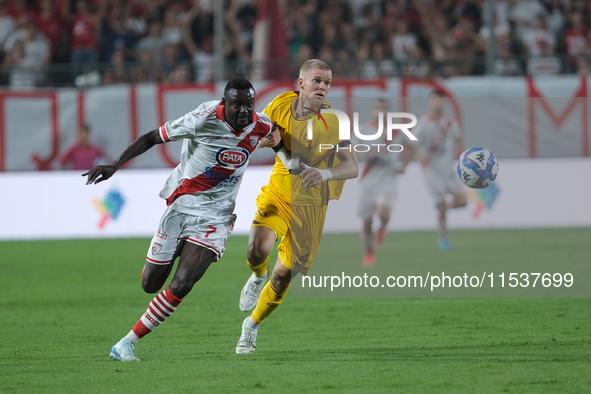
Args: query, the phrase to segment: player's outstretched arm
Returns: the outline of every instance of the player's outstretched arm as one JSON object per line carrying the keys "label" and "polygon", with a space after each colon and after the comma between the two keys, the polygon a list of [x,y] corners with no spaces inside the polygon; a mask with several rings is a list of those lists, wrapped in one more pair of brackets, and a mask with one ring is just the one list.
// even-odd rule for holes
{"label": "player's outstretched arm", "polygon": [[358,177],[359,167],[355,151],[339,150],[336,154],[341,163],[336,166],[322,170],[302,164],[304,169],[300,175],[303,178],[302,183],[306,186],[315,186],[324,181],[333,180],[344,180]]}
{"label": "player's outstretched arm", "polygon": [[157,129],[143,135],[130,144],[120,156],[110,164],[97,166],[82,175],[83,176],[88,176],[86,184],[98,183],[108,179],[124,164],[135,157],[140,155],[156,145],[164,142],[161,137]]}

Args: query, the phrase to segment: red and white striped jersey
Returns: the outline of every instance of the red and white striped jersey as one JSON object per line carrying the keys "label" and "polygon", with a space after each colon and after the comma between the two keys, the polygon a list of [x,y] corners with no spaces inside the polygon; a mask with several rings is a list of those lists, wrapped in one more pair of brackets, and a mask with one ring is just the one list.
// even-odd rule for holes
{"label": "red and white striped jersey", "polygon": [[160,194],[173,209],[198,216],[221,219],[233,214],[236,198],[244,171],[248,164],[250,155],[257,146],[260,140],[270,133],[272,126],[270,119],[263,113],[253,113],[253,123],[238,132],[233,130],[225,120],[224,108],[220,101],[210,101],[202,104],[196,109],[173,121],[167,122],[158,129],[162,140],[166,142],[184,139],[181,152],[180,163],[172,172]]}

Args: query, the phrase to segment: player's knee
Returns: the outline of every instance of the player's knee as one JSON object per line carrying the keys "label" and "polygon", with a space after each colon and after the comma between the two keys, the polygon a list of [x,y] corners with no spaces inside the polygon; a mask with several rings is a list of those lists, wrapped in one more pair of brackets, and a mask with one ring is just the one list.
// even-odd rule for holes
{"label": "player's knee", "polygon": [[457,196],[455,200],[455,204],[453,204],[457,207],[465,207],[467,204],[467,199],[465,195],[459,195],[461,196]]}
{"label": "player's knee", "polygon": [[141,284],[144,291],[149,294],[153,294],[158,292],[160,290],[161,286],[149,280],[145,277],[143,278],[142,279],[142,284]]}
{"label": "player's knee", "polygon": [[263,243],[257,242],[253,242],[248,245],[247,256],[248,260],[253,266],[259,265],[265,262],[271,251],[265,248]]}

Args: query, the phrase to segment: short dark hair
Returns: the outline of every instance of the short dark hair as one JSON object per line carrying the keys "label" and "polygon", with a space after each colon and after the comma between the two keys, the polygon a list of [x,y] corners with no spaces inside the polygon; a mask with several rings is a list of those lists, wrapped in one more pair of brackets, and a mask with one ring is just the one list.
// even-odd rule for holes
{"label": "short dark hair", "polygon": [[230,80],[228,82],[225,87],[224,92],[224,97],[226,97],[227,92],[231,89],[242,90],[246,90],[250,89],[254,90],[252,83],[247,79],[243,77],[238,77]]}
{"label": "short dark hair", "polygon": [[447,96],[443,90],[441,89],[436,89],[431,92],[430,96],[434,96],[445,97]]}

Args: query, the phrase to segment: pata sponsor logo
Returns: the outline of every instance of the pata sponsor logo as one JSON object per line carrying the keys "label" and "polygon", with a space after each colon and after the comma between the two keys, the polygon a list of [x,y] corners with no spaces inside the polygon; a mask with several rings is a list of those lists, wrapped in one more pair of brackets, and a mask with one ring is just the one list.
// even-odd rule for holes
{"label": "pata sponsor logo", "polygon": [[219,150],[216,156],[216,161],[221,165],[225,167],[232,168],[238,168],[245,164],[248,160],[249,154],[247,150],[242,148],[224,148]]}

